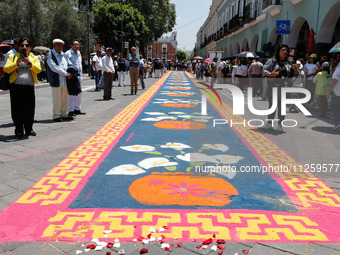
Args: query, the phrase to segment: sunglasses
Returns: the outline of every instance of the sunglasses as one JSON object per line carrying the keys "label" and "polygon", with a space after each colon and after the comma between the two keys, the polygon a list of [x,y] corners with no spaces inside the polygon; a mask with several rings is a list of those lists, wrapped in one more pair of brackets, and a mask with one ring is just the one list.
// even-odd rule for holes
{"label": "sunglasses", "polygon": [[20,47],[32,47],[28,44],[20,44]]}

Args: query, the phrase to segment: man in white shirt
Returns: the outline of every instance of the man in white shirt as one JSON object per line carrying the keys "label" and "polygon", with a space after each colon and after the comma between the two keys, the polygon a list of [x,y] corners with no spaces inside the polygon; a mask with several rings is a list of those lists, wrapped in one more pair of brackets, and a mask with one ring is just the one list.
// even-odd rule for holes
{"label": "man in white shirt", "polygon": [[[79,52],[80,45],[79,41],[75,40],[74,39],[71,45],[71,49],[66,52],[65,54],[68,59],[70,64],[78,70],[78,73],[74,75],[76,75],[79,81],[80,87],[81,90],[82,86],[82,59],[80,51]],[[82,94],[81,92],[77,95],[69,95],[69,105],[68,103],[69,116],[81,115],[85,115],[86,113],[81,111],[81,102]]]}
{"label": "man in white shirt", "polygon": [[333,74],[331,84],[327,92],[327,98],[329,98],[332,91],[333,91],[332,106],[332,111],[335,124],[334,128],[332,129],[335,131],[340,130],[340,65],[337,65],[336,69]]}
{"label": "man in white shirt", "polygon": [[112,89],[113,77],[115,73],[115,69],[113,64],[112,53],[112,49],[113,48],[109,47],[107,48],[106,49],[106,56],[102,58],[102,62],[104,75],[104,91],[103,100],[114,100],[114,98],[112,98]]}
{"label": "man in white shirt", "polygon": [[67,69],[69,65],[69,62],[64,53],[62,52],[64,43],[61,39],[53,39],[53,50],[49,52],[46,57],[47,59],[47,71],[48,79],[52,89],[53,115],[53,121],[57,122],[61,122],[64,120],[73,120],[73,116],[68,116],[68,92],[66,84],[66,78],[71,78],[72,74],[68,73]]}
{"label": "man in white shirt", "polygon": [[96,87],[95,91],[100,91],[100,81],[102,74],[102,62],[101,51],[97,49],[96,54],[93,58],[92,63],[94,70],[95,79]]}

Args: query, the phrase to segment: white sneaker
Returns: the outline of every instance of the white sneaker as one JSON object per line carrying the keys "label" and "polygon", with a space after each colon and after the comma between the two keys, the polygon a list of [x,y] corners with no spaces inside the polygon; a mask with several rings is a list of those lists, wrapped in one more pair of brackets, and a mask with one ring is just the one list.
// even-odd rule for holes
{"label": "white sneaker", "polygon": [[283,128],[281,124],[279,124],[277,128],[278,133],[279,132],[283,132]]}
{"label": "white sneaker", "polygon": [[268,122],[267,123],[263,128],[267,130],[272,130],[273,128],[272,124]]}

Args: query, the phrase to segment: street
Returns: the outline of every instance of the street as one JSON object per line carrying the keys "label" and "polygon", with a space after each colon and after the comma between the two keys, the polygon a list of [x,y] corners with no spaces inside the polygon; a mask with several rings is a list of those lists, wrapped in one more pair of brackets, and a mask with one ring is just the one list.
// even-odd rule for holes
{"label": "street", "polygon": [[[3,254],[81,254],[104,254],[110,252],[117,254],[139,254],[142,248],[148,249],[148,254],[216,254],[221,250],[225,254],[339,254],[340,248],[340,235],[338,226],[340,209],[340,178],[340,133],[332,131],[333,123],[330,115],[326,118],[318,118],[315,110],[309,109],[313,115],[309,117],[299,113],[287,113],[286,119],[293,119],[299,124],[295,127],[285,127],[283,133],[242,124],[250,120],[259,123],[258,119],[265,120],[266,116],[255,116],[246,109],[245,116],[233,115],[233,98],[226,84],[218,85],[215,93],[205,85],[211,82],[198,81],[191,74],[175,71],[166,73],[161,79],[146,78],[146,90],[139,89],[137,95],[130,95],[130,86],[118,87],[115,81],[112,95],[116,100],[102,101],[103,93],[94,91],[94,81],[86,77],[83,84],[82,110],[87,115],[78,115],[74,121],[54,123],[52,117],[51,89],[47,84],[36,88],[36,108],[34,129],[38,136],[19,140],[15,138],[8,93],[0,93],[0,103],[2,110],[0,140],[0,249]],[[201,115],[201,94],[207,95],[207,115]],[[269,103],[253,97],[255,108],[265,110]],[[227,242],[220,247],[213,247],[219,238]],[[97,250],[86,251],[87,245],[96,244]],[[198,246],[211,238],[206,247]],[[107,243],[117,243],[114,247],[107,248]],[[230,126],[231,119],[235,125]]]}

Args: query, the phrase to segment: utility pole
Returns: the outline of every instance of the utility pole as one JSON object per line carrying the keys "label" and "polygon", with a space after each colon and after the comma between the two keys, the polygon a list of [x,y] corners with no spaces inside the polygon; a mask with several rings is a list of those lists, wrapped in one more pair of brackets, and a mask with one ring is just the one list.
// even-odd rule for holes
{"label": "utility pole", "polygon": [[90,0],[87,0],[87,26],[88,42],[88,76],[91,76],[90,71]]}
{"label": "utility pole", "polygon": [[124,54],[124,37],[123,32],[124,34],[123,29],[123,6],[124,0],[121,0],[121,12],[122,10],[121,17],[121,41],[122,39],[121,46],[121,54]]}

